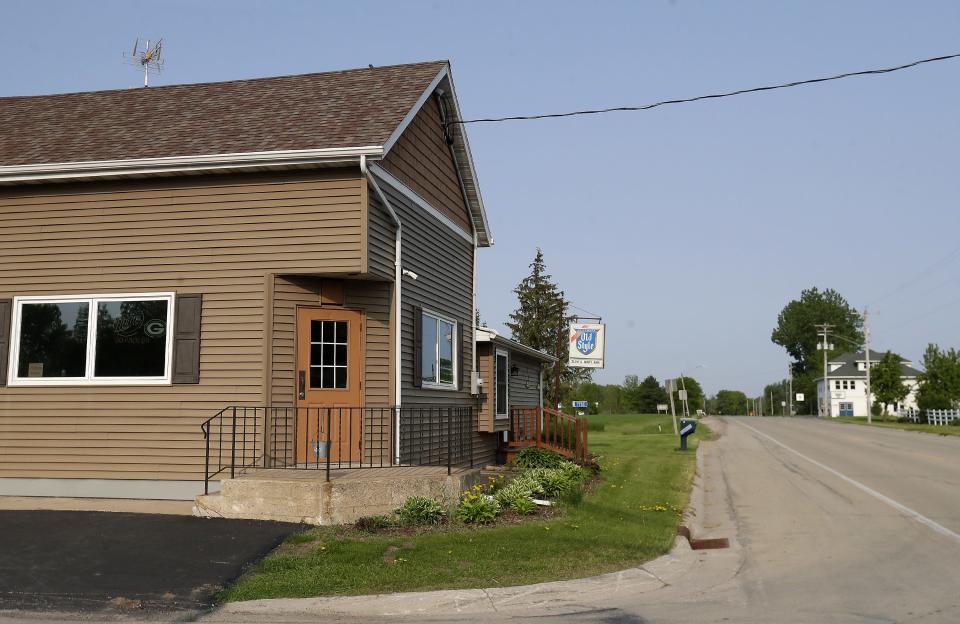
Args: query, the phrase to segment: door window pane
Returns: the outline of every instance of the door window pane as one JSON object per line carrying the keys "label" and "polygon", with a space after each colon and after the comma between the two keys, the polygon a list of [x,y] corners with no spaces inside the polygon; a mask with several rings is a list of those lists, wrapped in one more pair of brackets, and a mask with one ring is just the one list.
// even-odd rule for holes
{"label": "door window pane", "polygon": [[347,343],[348,331],[348,321],[324,321],[311,321],[310,370],[310,387],[316,389],[343,389],[347,388],[348,347]]}
{"label": "door window pane", "polygon": [[144,301],[101,301],[97,303],[96,345],[94,375],[98,377],[161,377],[165,374],[168,320],[168,302],[164,300],[148,300]]}
{"label": "door window pane", "polygon": [[17,375],[22,378],[39,378],[62,377],[70,378],[85,377],[89,311],[89,304],[85,302],[69,302],[65,303],[26,303],[22,305],[20,325],[19,357]]}

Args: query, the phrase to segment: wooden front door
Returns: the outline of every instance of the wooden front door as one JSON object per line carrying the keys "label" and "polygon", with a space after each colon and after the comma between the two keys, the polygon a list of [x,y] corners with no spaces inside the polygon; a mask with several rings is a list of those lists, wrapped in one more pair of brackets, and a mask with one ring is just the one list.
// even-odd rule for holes
{"label": "wooden front door", "polygon": [[329,450],[325,455],[332,461],[358,461],[361,456],[361,437],[362,313],[350,310],[300,307],[297,311],[296,373],[297,415],[296,434],[297,462],[325,462],[324,443],[329,440]]}

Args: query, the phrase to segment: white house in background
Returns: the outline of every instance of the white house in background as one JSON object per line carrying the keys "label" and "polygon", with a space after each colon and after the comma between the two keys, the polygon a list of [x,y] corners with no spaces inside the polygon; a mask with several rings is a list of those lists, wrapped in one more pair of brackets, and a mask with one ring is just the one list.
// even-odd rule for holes
{"label": "white house in background", "polygon": [[[817,396],[820,415],[866,417],[868,410],[866,398],[866,357],[864,351],[854,353],[847,353],[828,361],[828,376],[830,404],[828,408],[824,395],[824,377],[817,379]],[[916,398],[917,378],[920,371],[912,367],[912,362],[901,358],[901,381],[911,390],[902,402],[887,407],[892,411],[917,408]],[[870,364],[871,370],[885,354],[870,350]]]}

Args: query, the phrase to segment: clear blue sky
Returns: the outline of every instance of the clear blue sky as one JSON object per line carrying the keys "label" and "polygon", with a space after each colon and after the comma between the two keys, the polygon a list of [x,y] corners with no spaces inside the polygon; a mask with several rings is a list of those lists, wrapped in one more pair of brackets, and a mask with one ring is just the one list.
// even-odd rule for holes
{"label": "clear blue sky", "polygon": [[[499,328],[515,304],[511,289],[523,276],[538,244],[552,273],[576,304],[601,314],[608,324],[608,366],[596,380],[619,381],[626,373],[669,375],[694,368],[708,392],[731,387],[757,394],[765,383],[783,378],[786,354],[768,339],[780,308],[807,286],[834,287],[861,309],[959,247],[960,60],[888,75],[641,112],[547,121],[472,126],[468,129],[496,245],[482,253],[479,285],[482,316]],[[167,67],[155,84],[213,81],[449,58],[466,117],[555,111],[645,102],[894,64],[960,50],[960,2],[789,2],[384,2],[55,2],[7,0],[0,23],[0,95],[40,94],[134,86],[140,77],[120,60],[137,36],[164,36]],[[928,341],[960,347],[960,252],[922,279],[876,305],[874,344],[918,359]]]}

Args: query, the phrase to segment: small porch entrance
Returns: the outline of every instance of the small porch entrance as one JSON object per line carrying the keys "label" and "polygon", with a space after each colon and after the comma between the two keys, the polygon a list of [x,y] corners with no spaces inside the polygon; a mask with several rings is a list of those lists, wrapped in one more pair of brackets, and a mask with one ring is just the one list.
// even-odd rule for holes
{"label": "small porch entrance", "polygon": [[[298,307],[297,313],[296,346],[296,431],[300,432],[295,441],[297,463],[308,463],[324,460],[339,461],[354,461],[359,459],[362,451],[361,421],[361,388],[362,366],[361,346],[362,342],[362,313],[353,310],[310,307]],[[322,418],[320,407],[336,410],[335,417]]]}

